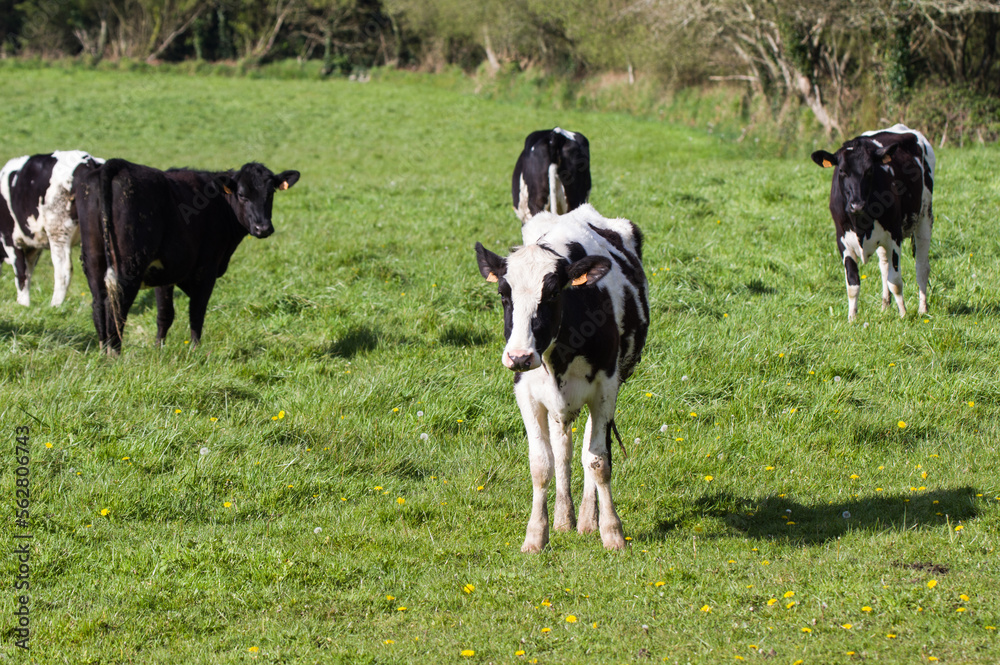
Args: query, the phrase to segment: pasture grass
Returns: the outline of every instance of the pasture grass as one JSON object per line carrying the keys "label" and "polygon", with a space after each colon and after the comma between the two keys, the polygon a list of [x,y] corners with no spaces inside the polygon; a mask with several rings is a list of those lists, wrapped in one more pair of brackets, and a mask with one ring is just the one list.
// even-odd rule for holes
{"label": "pasture grass", "polygon": [[[158,166],[237,167],[248,159],[303,173],[294,189],[276,194],[273,238],[245,240],[213,294],[200,347],[188,346],[184,296],[165,348],[155,349],[155,299],[144,291],[130,313],[121,359],[99,355],[80,262],[63,308],[49,308],[52,274],[46,253],[37,269],[30,310],[17,306],[9,266],[0,282],[0,413],[6,453],[0,456],[0,498],[14,502],[14,427],[31,426],[31,652],[13,647],[16,558],[0,563],[0,655],[38,663],[629,662],[712,663],[996,663],[1000,618],[1000,446],[998,236],[1000,149],[939,150],[929,316],[917,316],[912,256],[902,259],[910,314],[881,313],[878,265],[864,265],[859,321],[848,325],[843,278],[827,209],[829,175],[811,164],[805,144],[779,159],[702,132],[624,115],[570,112],[485,100],[418,77],[394,76],[368,83],[258,80],[0,66],[2,158],[72,147]],[[509,174],[528,132],[557,125],[584,132],[592,144],[593,204],[606,215],[629,217],[643,228],[653,321],[643,361],[620,395],[618,420],[629,458],[616,451],[614,486],[630,549],[606,553],[597,538],[553,532],[550,547],[536,557],[519,553],[531,501],[525,442],[507,371],[499,364],[503,329],[496,290],[479,278],[474,241],[503,253],[520,238],[510,205]],[[9,548],[17,530],[8,514],[2,526]]]}

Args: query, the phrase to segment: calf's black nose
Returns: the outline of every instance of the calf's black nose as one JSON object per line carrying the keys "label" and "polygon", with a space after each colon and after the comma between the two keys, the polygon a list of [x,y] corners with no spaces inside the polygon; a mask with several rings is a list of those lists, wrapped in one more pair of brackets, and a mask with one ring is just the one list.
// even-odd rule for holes
{"label": "calf's black nose", "polygon": [[510,360],[510,369],[517,371],[524,371],[531,368],[532,358],[532,354],[529,354],[513,356],[508,356]]}

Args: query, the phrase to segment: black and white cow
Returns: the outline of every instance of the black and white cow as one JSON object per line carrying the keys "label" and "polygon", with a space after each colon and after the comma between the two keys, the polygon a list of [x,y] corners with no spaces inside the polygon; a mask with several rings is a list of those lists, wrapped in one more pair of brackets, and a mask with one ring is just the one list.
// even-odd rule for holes
{"label": "black and white cow", "polygon": [[226,272],[231,256],[247,234],[263,239],[274,233],[271,218],[274,191],[291,188],[299,178],[299,171],[287,171],[276,175],[259,163],[248,163],[238,171],[211,172],[180,169],[164,171],[114,158],[76,184],[76,200],[82,237],[82,259],[93,298],[93,319],[103,348],[112,356],[120,352],[122,332],[128,311],[141,287],[155,287],[157,306],[157,344],[161,345],[174,318],[173,291],[175,285],[189,296],[189,315],[192,345],[199,344],[208,302],[217,279]]}
{"label": "black and white cow", "polygon": [[892,292],[901,318],[906,313],[899,267],[900,247],[904,238],[911,238],[919,293],[919,313],[927,312],[927,288],[929,272],[929,248],[933,223],[932,199],[935,156],[929,141],[919,132],[898,123],[891,128],[867,132],[844,143],[834,155],[820,150],[812,154],[813,161],[825,168],[835,168],[829,206],[835,225],[838,246],[845,269],[849,305],[848,319],[854,321],[857,313],[857,298],[860,288],[858,263],[864,263],[874,252],[878,254],[882,281],[882,298],[883,312],[888,306]]}
{"label": "black and white cow", "polygon": [[50,154],[41,154],[10,159],[0,171],[0,258],[14,267],[18,304],[30,306],[30,284],[34,269],[43,249],[50,248],[54,270],[54,285],[51,306],[59,306],[64,301],[72,274],[71,246],[79,242],[79,230],[75,217],[71,214],[73,181],[105,161],[82,151],[57,151]]}
{"label": "black and white cow", "polygon": [[584,476],[583,495],[577,528],[581,534],[599,529],[605,548],[622,550],[626,543],[611,493],[611,441],[618,391],[639,361],[647,333],[649,317],[646,281],[641,262],[642,234],[629,220],[604,218],[588,203],[561,217],[542,212],[523,226],[524,244],[504,258],[476,244],[479,269],[488,282],[496,282],[503,306],[505,345],[501,363],[515,372],[514,391],[527,432],[534,504],[521,551],[534,553],[544,548],[550,535],[546,492],[554,474],[556,482],[555,530],[565,531],[574,528],[574,507],[570,489],[573,423],[585,404],[589,408],[582,453]]}
{"label": "black and white cow", "polygon": [[591,188],[589,143],[584,135],[557,127],[551,130],[534,131],[526,138],[524,148],[516,163],[512,178],[512,195],[515,212],[523,224],[534,215],[545,210],[559,214],[564,214],[587,202]]}

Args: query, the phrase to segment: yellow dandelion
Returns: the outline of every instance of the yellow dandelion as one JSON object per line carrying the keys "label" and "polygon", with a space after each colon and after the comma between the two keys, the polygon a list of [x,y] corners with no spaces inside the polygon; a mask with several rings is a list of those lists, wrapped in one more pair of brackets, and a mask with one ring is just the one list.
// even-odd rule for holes
{"label": "yellow dandelion", "polygon": [[541,605],[545,607],[549,607],[551,606],[551,602],[547,599],[546,599],[542,601]]}
{"label": "yellow dandelion", "polygon": [[896,638],[896,634],[895,634],[890,633],[885,636],[889,639],[894,639]]}
{"label": "yellow dandelion", "polygon": [[796,592],[792,591],[788,591],[782,596],[785,598],[790,598],[794,596]]}
{"label": "yellow dandelion", "polygon": [[484,490],[484,486],[482,485],[476,487],[477,491],[482,491]]}
{"label": "yellow dandelion", "polygon": [[287,413],[283,410],[280,410],[277,416],[278,419],[284,419],[286,414]]}
{"label": "yellow dandelion", "polygon": [[211,417],[209,418],[210,422],[217,422],[218,420],[218,418],[216,417]]}
{"label": "yellow dandelion", "polygon": [[251,653],[258,653],[259,651],[259,647],[255,646],[253,646],[248,649],[248,651]]}
{"label": "yellow dandelion", "polygon": [[390,645],[395,643],[394,640],[390,639],[386,639],[385,641],[384,639],[384,644]]}
{"label": "yellow dandelion", "polygon": [[648,398],[653,396],[652,393],[648,392],[644,395]]}
{"label": "yellow dandelion", "polygon": [[938,583],[937,580],[932,579],[927,582],[927,587],[932,589],[937,586]]}
{"label": "yellow dandelion", "polygon": [[956,610],[956,612],[965,612],[966,610],[966,608],[962,607],[958,607]]}
{"label": "yellow dandelion", "polygon": [[975,402],[973,401],[969,401],[968,404],[969,407],[972,408],[975,406]]}
{"label": "yellow dandelion", "polygon": [[765,566],[770,565],[770,561],[765,559],[760,563]]}
{"label": "yellow dandelion", "polygon": [[812,632],[812,629],[808,627],[803,627],[801,630],[801,632],[806,633],[808,633],[807,634]]}
{"label": "yellow dandelion", "polygon": [[954,530],[957,532],[963,530],[964,526],[962,525],[957,525]]}
{"label": "yellow dandelion", "polygon": [[766,471],[770,471],[775,469],[775,467],[773,466],[766,466],[765,469]]}
{"label": "yellow dandelion", "polygon": [[965,594],[960,594],[959,598],[963,601],[966,602],[970,601],[969,600],[969,597]]}
{"label": "yellow dandelion", "polygon": [[470,594],[475,591],[475,586],[471,584],[466,584],[462,589],[466,594]]}
{"label": "yellow dandelion", "polygon": [[395,597],[391,595],[386,595],[386,599],[387,601],[391,601],[395,600]]}
{"label": "yellow dandelion", "polygon": [[797,604],[796,601],[790,601],[785,605],[786,609],[790,609]]}
{"label": "yellow dandelion", "polygon": [[408,611],[406,610],[409,609],[405,606],[401,606],[397,608],[397,611],[402,612]]}
{"label": "yellow dandelion", "polygon": [[929,662],[937,662],[939,659],[937,657],[933,656],[929,656],[928,659]]}
{"label": "yellow dandelion", "polygon": [[710,613],[712,610],[710,606],[706,604],[706,605],[701,606],[700,611],[707,613]]}
{"label": "yellow dandelion", "polygon": [[547,633],[551,632],[551,628],[547,627],[541,629],[541,633]]}
{"label": "yellow dandelion", "polygon": [[573,615],[568,615],[565,620],[568,623],[576,623],[577,621],[577,617]]}
{"label": "yellow dandelion", "polygon": [[399,412],[399,408],[398,407],[394,407],[392,410],[393,413],[397,413]]}
{"label": "yellow dandelion", "polygon": [[51,449],[53,446],[54,445],[50,442],[46,442],[45,445],[45,447]]}
{"label": "yellow dandelion", "polygon": [[182,410],[178,408],[179,409],[175,409],[174,413],[176,414],[180,414],[182,411]]}
{"label": "yellow dandelion", "polygon": [[658,581],[653,585],[656,587],[660,587],[665,585],[665,582],[663,581]]}
{"label": "yellow dandelion", "polygon": [[223,504],[225,508],[230,508],[232,505],[232,503],[228,501],[227,501]]}
{"label": "yellow dandelion", "polygon": [[465,649],[460,652],[460,655],[464,657],[471,657],[475,655],[475,651],[470,649]]}
{"label": "yellow dandelion", "polygon": [[706,482],[710,482],[714,479],[712,475],[707,475],[703,478]]}
{"label": "yellow dandelion", "polygon": [[697,413],[695,412],[690,412],[688,416],[694,418],[697,417]]}
{"label": "yellow dandelion", "polygon": [[803,665],[803,662],[805,662],[801,659],[794,661],[792,665]]}
{"label": "yellow dandelion", "polygon": [[772,598],[768,600],[767,603],[768,606],[772,606],[778,602],[779,601],[775,598]]}
{"label": "yellow dandelion", "polygon": [[398,497],[396,500],[397,504],[401,505],[405,504],[405,499],[402,497]]}
{"label": "yellow dandelion", "polygon": [[907,428],[907,423],[903,422],[905,421],[900,420],[897,424],[898,428],[903,429]]}
{"label": "yellow dandelion", "polygon": [[373,487],[373,490],[381,490],[384,488],[381,486],[377,486]]}
{"label": "yellow dandelion", "polygon": [[101,510],[100,513],[102,516],[106,516],[110,513],[109,509],[105,508]]}
{"label": "yellow dandelion", "polygon": [[514,655],[517,656],[521,656],[525,655],[525,651],[523,650],[517,650],[519,651],[515,651]]}
{"label": "yellow dandelion", "polygon": [[860,476],[856,474],[851,474],[850,479],[855,480],[860,478]]}

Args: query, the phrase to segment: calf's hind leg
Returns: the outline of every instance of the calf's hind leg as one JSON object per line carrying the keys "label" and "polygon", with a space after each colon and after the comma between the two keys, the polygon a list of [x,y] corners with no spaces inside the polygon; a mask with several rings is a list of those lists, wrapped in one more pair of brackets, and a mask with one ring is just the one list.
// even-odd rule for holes
{"label": "calf's hind leg", "polygon": [[173,301],[173,285],[155,287],[155,291],[157,306],[157,325],[156,346],[161,347],[175,317],[175,311]]}

